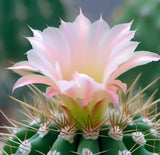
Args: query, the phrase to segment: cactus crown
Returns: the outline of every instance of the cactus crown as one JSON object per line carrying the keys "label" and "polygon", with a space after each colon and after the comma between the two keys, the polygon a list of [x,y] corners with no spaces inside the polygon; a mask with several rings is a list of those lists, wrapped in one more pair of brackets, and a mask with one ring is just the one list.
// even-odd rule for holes
{"label": "cactus crown", "polygon": [[[126,95],[119,91],[120,100],[120,104],[118,108],[114,107],[111,103],[108,103],[103,112],[103,117],[96,117],[96,114],[100,114],[95,110],[95,114],[89,113],[87,117],[83,117],[82,114],[78,117],[67,111],[63,106],[63,102],[58,95],[47,100],[44,94],[35,86],[29,86],[33,93],[33,106],[12,97],[11,97],[22,105],[26,111],[22,113],[27,117],[27,123],[20,123],[10,119],[9,121],[13,127],[7,127],[10,134],[2,134],[4,139],[8,139],[2,150],[1,149],[3,155],[10,154],[36,155],[45,154],[49,155],[78,154],[86,155],[101,154],[129,155],[132,154],[158,154],[160,151],[160,139],[159,124],[157,110],[157,104],[160,100],[153,101],[156,90],[147,100],[144,96],[144,92],[151,84],[136,94],[134,87],[136,80],[128,90]],[[96,105],[96,109],[98,110],[98,105]],[[105,99],[102,103],[107,101]]]}

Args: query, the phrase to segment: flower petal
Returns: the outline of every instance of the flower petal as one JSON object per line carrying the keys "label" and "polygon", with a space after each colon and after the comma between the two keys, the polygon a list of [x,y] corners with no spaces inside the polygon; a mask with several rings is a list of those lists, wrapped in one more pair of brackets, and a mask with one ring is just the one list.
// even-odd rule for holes
{"label": "flower petal", "polygon": [[99,45],[100,41],[106,32],[110,30],[110,28],[108,24],[102,19],[102,17],[100,17],[100,19],[97,21],[91,24],[89,30],[87,38],[87,44],[89,47],[87,48],[92,48],[93,46],[93,50],[95,48],[97,48],[97,42]]}
{"label": "flower petal", "polygon": [[121,89],[125,95],[127,89],[127,85],[124,83],[123,83],[119,80],[114,80],[114,81],[109,83],[108,85],[111,86],[115,86]]}
{"label": "flower petal", "polygon": [[60,91],[59,90],[54,88],[55,87],[48,87],[46,90],[46,95],[48,100],[53,96],[60,93]]}
{"label": "flower petal", "polygon": [[60,29],[62,33],[63,33],[66,40],[68,44],[70,52],[71,59],[70,59],[72,66],[71,64],[71,69],[73,73],[76,70],[80,72],[81,72],[85,63],[84,64],[85,52],[86,42],[89,29],[91,24],[89,20],[83,15],[82,11],[80,11],[80,15],[77,17],[73,23],[67,23],[63,21],[61,21]]}
{"label": "flower petal", "polygon": [[157,54],[149,52],[143,51],[138,51],[140,52],[135,52],[133,56],[134,57],[132,57],[127,61],[120,65],[116,71],[114,72],[113,73],[110,78],[110,80],[115,79],[120,75],[125,72],[132,68],[136,67],[137,66],[143,65],[153,61],[157,61],[160,60],[160,56]]}
{"label": "flower petal", "polygon": [[57,88],[58,89],[54,82],[50,79],[44,76],[40,75],[30,74],[31,75],[27,75],[22,77],[17,81],[13,87],[13,93],[16,88],[24,86],[30,84],[37,83],[41,83],[45,84],[50,85],[53,87]]}
{"label": "flower petal", "polygon": [[54,62],[56,61],[56,58],[52,51],[47,45],[47,44],[44,43],[44,41],[36,37],[30,37],[26,38],[28,39],[32,46],[34,50],[41,54],[42,55],[47,59]]}
{"label": "flower petal", "polygon": [[[98,51],[99,45],[100,47],[100,42],[106,32],[109,31],[110,27],[109,26],[101,17],[99,20],[91,24],[89,29],[88,32],[86,43],[86,45],[84,53],[85,53],[84,55],[83,64],[80,66],[83,66],[83,73],[87,73],[88,76],[93,77],[97,82],[101,82],[102,80],[103,75],[104,71],[105,62],[102,63],[102,59],[101,58],[100,64],[102,64],[101,66],[97,64],[99,64],[97,60],[97,56],[98,56],[100,51]],[[93,68],[97,71],[94,72],[90,69]]]}
{"label": "flower petal", "polygon": [[35,71],[37,72],[38,70],[32,66],[26,61],[22,61],[20,62],[15,64],[11,67],[6,68],[9,69],[10,69],[14,72],[22,76],[30,74],[32,74],[32,71],[36,72]]}
{"label": "flower petal", "polygon": [[38,30],[36,30],[32,28],[29,26],[30,29],[33,33],[34,37],[36,37],[40,39],[41,40],[43,40],[42,36],[42,32]]}
{"label": "flower petal", "polygon": [[[44,30],[41,34],[42,39],[41,37],[40,39],[37,37],[28,37],[28,39],[32,45],[33,48],[36,53],[37,59],[39,58],[37,57],[41,57],[41,61],[42,59],[44,60],[40,62],[42,63],[44,67],[47,64],[45,63],[46,61],[48,65],[48,69],[50,69],[51,70],[57,62],[57,60],[59,64],[61,69],[63,70],[63,76],[68,78],[69,77],[68,73],[70,70],[71,63],[70,60],[70,54],[68,45],[63,34],[58,28],[56,28],[48,27],[48,28]],[[30,52],[27,53],[27,54],[30,65],[31,63],[34,67],[35,64],[30,57]],[[47,76],[51,77],[50,75]],[[36,65],[35,67],[37,67]]]}
{"label": "flower petal", "polygon": [[20,62],[19,62],[15,64],[11,67],[8,67],[8,69],[15,70],[20,70],[18,69],[22,70],[25,70],[38,71],[37,69],[29,64],[28,61],[22,61]]}
{"label": "flower petal", "polygon": [[[73,23],[69,23],[62,21],[59,28],[48,27],[42,32],[31,28],[34,36],[28,38],[33,48],[33,49],[27,52],[28,63],[26,62],[20,62],[10,68],[24,76],[18,80],[13,89],[13,90],[24,85],[34,83],[42,83],[50,85],[46,92],[48,98],[56,94],[60,95],[64,95],[70,98],[79,104],[87,116],[87,112],[91,111],[95,104],[106,97],[109,102],[113,102],[117,107],[119,100],[117,93],[118,89],[120,89],[125,93],[126,89],[126,85],[120,81],[116,79],[119,75],[132,68],[153,61],[159,61],[160,56],[147,52],[138,52],[134,54],[134,51],[139,43],[130,40],[134,37],[135,31],[130,30],[132,22],[124,24],[120,24],[111,28],[108,25],[101,17],[96,23],[91,23],[83,14],[80,9],[80,14]],[[33,73],[28,71],[36,72],[41,75],[33,75]]]}
{"label": "flower petal", "polygon": [[[43,31],[43,40],[44,44],[45,44],[49,47],[52,52],[52,53],[54,56],[54,60],[50,60],[53,64],[57,62],[57,60],[60,66],[61,70],[63,70],[63,77],[64,75],[65,79],[68,79],[69,81],[70,77],[71,72],[70,74],[71,60],[71,58],[69,46],[67,41],[64,35],[59,29],[51,27],[49,27]],[[68,73],[68,72],[70,73],[69,76]]]}
{"label": "flower petal", "polygon": [[57,73],[56,66],[55,67],[56,63],[55,64],[51,64],[53,63],[47,60],[49,59],[47,59],[42,55],[36,51],[32,50],[31,50],[27,52],[27,55],[29,63],[36,68],[42,72],[40,73],[42,73],[47,76],[53,80],[61,80],[61,75],[59,75],[60,72],[58,71]]}
{"label": "flower petal", "polygon": [[119,97],[117,93],[117,89],[116,88],[112,88],[112,89],[107,90],[107,93],[111,101],[115,106],[116,107],[118,107],[119,103]]}
{"label": "flower petal", "polygon": [[110,60],[107,61],[109,62],[107,62],[105,70],[104,75],[103,83],[106,83],[111,74],[116,70],[119,66],[120,65],[126,61],[127,61],[133,56],[134,52],[134,51],[136,48],[138,44],[137,42],[131,42],[130,41],[123,43],[123,42],[118,45],[112,49],[112,56],[110,56]]}
{"label": "flower petal", "polygon": [[34,73],[29,71],[23,70],[14,70],[12,71],[22,76],[33,74]]}
{"label": "flower petal", "polygon": [[103,35],[99,45],[97,58],[96,59],[96,70],[103,68],[104,73],[101,78],[101,83],[102,81],[105,83],[112,72],[116,70],[119,65],[124,62],[131,58],[138,43],[130,41],[134,36],[135,32],[136,31],[130,31],[130,29],[132,22],[124,24],[121,24],[116,26],[112,28]]}
{"label": "flower petal", "polygon": [[95,93],[98,91],[100,91],[104,89],[103,85],[94,81],[95,80],[90,77],[84,74],[80,74],[77,72],[75,72],[74,80],[75,84],[74,86],[71,90],[75,93],[74,96],[76,96],[82,99],[85,99],[87,102],[87,100],[89,101],[92,97],[94,94]]}

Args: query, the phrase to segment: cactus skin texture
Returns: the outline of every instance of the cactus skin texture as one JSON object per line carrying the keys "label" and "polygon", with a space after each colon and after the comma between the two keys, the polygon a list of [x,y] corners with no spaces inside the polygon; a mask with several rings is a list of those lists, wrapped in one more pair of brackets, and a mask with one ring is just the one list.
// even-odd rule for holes
{"label": "cactus skin texture", "polygon": [[[150,85],[136,93],[135,92],[133,86],[135,85],[135,81],[128,90],[128,94],[119,93],[120,99],[120,104],[118,108],[115,108],[112,103],[108,103],[105,113],[105,117],[101,120],[93,120],[89,115],[87,120],[84,120],[83,124],[76,118],[72,117],[61,108],[58,96],[53,97],[48,101],[40,90],[34,86],[30,87],[33,92],[33,98],[34,104],[30,105],[27,103],[11,97],[23,106],[25,110],[23,113],[27,116],[27,123],[18,123],[13,120],[9,120],[13,127],[8,127],[9,134],[1,134],[4,139],[8,139],[2,149],[2,155],[39,155],[43,154],[48,155],[70,155],[74,154],[89,155],[99,154],[106,155],[158,155],[160,152],[160,138],[159,125],[157,110],[157,103],[160,102],[160,99],[153,101],[155,95],[157,90],[148,98],[144,97],[144,92]],[[157,81],[156,79],[152,84]]]}
{"label": "cactus skin texture", "polygon": [[30,48],[30,46],[26,40],[25,37],[30,35],[30,30],[26,27],[23,26],[28,24],[32,27],[34,27],[38,29],[44,29],[47,25],[44,23],[48,23],[48,26],[53,25],[56,27],[60,24],[59,19],[64,19],[65,17],[65,10],[62,4],[59,0],[1,0],[0,3],[0,26],[1,24],[0,33],[0,50],[6,54],[5,56],[9,59],[11,58],[18,59]]}
{"label": "cactus skin texture", "polygon": [[[132,20],[133,18],[134,20],[132,27],[133,30],[137,29],[134,39],[140,43],[136,50],[141,50],[152,51],[159,54],[160,52],[160,12],[159,14],[160,8],[160,1],[158,0],[123,0],[123,4],[116,10],[112,19],[112,23],[114,24],[127,22]],[[152,81],[159,76],[159,70],[160,64],[151,63],[144,66],[141,66],[134,69],[125,74],[122,78],[129,83],[133,80],[130,79],[134,79],[137,74],[143,71],[143,75],[139,82],[140,82],[142,87],[144,87]],[[148,90],[148,94],[150,95],[153,91],[155,88],[154,86],[153,89]],[[148,70],[150,70],[150,74],[148,74]],[[159,94],[158,97],[160,97]]]}

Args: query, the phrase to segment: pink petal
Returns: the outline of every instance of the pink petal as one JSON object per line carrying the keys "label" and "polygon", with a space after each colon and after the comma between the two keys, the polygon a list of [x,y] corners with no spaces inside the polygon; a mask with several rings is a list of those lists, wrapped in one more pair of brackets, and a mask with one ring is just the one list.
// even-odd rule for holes
{"label": "pink petal", "polygon": [[62,93],[60,94],[64,94],[74,99],[77,99],[77,90],[76,83],[73,81],[69,81],[59,80],[61,81],[56,81],[56,86],[57,86],[56,90],[54,87],[48,87],[46,91],[46,94],[48,99],[54,95],[57,94]]}
{"label": "pink petal", "polygon": [[32,74],[32,72],[24,70],[11,70],[14,72],[22,76],[28,75]]}
{"label": "pink petal", "polygon": [[135,31],[130,31],[130,29],[132,22],[125,24],[120,24],[110,29],[110,31],[106,32],[103,37],[101,41],[100,48],[101,46],[101,50],[106,51],[104,52],[108,55],[112,54],[111,49],[112,49],[120,43],[124,43],[129,41],[134,37]]}
{"label": "pink petal", "polygon": [[108,59],[108,61],[106,65],[105,72],[103,80],[104,83],[107,82],[107,81],[110,76],[119,66],[120,65],[131,58],[133,56],[134,52],[134,51],[136,48],[138,44],[137,42],[133,42],[129,41],[124,43],[123,42],[118,45],[115,47],[113,49],[111,53],[113,55],[110,55],[110,59]]}
{"label": "pink petal", "polygon": [[81,34],[82,39],[83,37],[86,38],[86,34],[87,35],[90,24],[90,22],[83,14],[81,9],[80,11],[80,15],[75,19],[76,20],[72,23],[76,25],[74,26],[77,27],[77,28]]}
{"label": "pink petal", "polygon": [[82,99],[82,103],[83,105],[81,106],[84,106],[91,100],[93,96],[96,92],[104,90],[103,88],[104,88],[102,84],[96,82],[91,78],[84,74],[80,74],[77,72],[75,72],[74,80],[73,81],[73,85],[68,90],[64,91],[64,95],[65,94],[75,99],[79,98]]}
{"label": "pink petal", "polygon": [[103,82],[106,82],[111,73],[116,70],[119,65],[124,62],[131,58],[138,43],[130,41],[134,36],[135,32],[134,31],[130,31],[130,29],[132,22],[125,24],[121,24],[116,26],[112,28],[107,32],[104,35],[100,41],[100,44],[98,49],[98,53],[96,61],[96,65],[97,69],[96,70],[103,68],[104,72],[103,78]]}
{"label": "pink petal", "polygon": [[[67,78],[69,79],[70,77],[69,78],[68,72],[70,71],[70,67],[71,65],[69,48],[66,40],[65,39],[63,34],[59,29],[55,28],[48,27],[48,28],[44,30],[42,34],[43,40],[39,39],[35,37],[29,37],[28,39],[32,45],[33,47],[35,53],[36,51],[36,54],[34,54],[34,58],[36,55],[37,59],[37,61],[38,63],[38,59],[41,59],[42,64],[44,61],[44,65],[51,66],[47,69],[52,69],[57,61],[58,61],[60,67],[63,71],[62,73],[64,77],[68,76]],[[28,58],[30,64],[34,66],[35,64],[36,63],[38,65],[35,61],[32,61],[32,56],[30,58],[30,55],[32,55],[29,51],[27,54]],[[50,76],[48,72],[47,75],[47,76],[51,77],[51,74]],[[40,70],[42,71],[43,70],[44,72],[44,69]],[[41,64],[40,65],[41,67]],[[60,81],[60,78],[59,79]]]}
{"label": "pink petal", "polygon": [[114,81],[109,83],[109,86],[115,86],[121,89],[125,95],[127,89],[127,85],[124,83],[123,83],[119,80],[114,80]]}
{"label": "pink petal", "polygon": [[[102,91],[103,89],[103,85],[96,82],[91,78],[83,74],[79,74],[78,72],[74,72],[76,73],[72,76],[74,77],[73,80],[69,81],[59,80],[61,81],[56,81],[56,84],[60,92],[57,93],[65,94],[67,96],[71,97],[73,99],[77,100],[78,98],[82,99],[82,106],[85,106],[92,98],[94,94],[98,91]],[[47,92],[47,96],[49,96],[49,97],[56,93],[54,88],[49,88],[49,90]]]}
{"label": "pink petal", "polygon": [[57,87],[54,82],[50,79],[44,76],[40,75],[31,74],[29,75],[24,76],[20,78],[19,78],[13,87],[13,92],[16,88],[20,87],[30,84],[36,83],[40,83],[50,85],[56,88],[54,89],[58,88]]}
{"label": "pink petal", "polygon": [[55,66],[55,70],[58,76],[59,81],[60,80],[63,79],[61,68],[58,61],[57,61],[54,66]]}
{"label": "pink petal", "polygon": [[47,99],[49,99],[53,96],[60,93],[60,91],[59,90],[54,88],[55,87],[49,87],[46,89],[46,93]]}
{"label": "pink petal", "polygon": [[33,33],[34,37],[36,37],[40,39],[41,40],[43,40],[42,36],[42,32],[38,30],[36,30],[32,28],[29,26],[30,29]]}
{"label": "pink petal", "polygon": [[143,65],[153,61],[157,61],[160,60],[160,56],[154,53],[143,51],[138,51],[140,52],[135,52],[133,56],[133,57],[126,62],[125,62],[119,66],[117,70],[114,72],[113,73],[110,78],[110,80],[115,79],[120,75],[125,72],[132,68],[136,67],[137,66]]}
{"label": "pink petal", "polygon": [[71,97],[73,99],[77,100],[78,97],[81,96],[80,92],[81,94],[79,87],[77,87],[77,83],[73,81],[57,81],[56,84],[57,84],[59,88],[61,93],[66,95],[67,96]]}
{"label": "pink petal", "polygon": [[[83,43],[85,43],[87,36],[90,24],[91,24],[89,20],[83,15],[82,11],[80,11],[80,15],[77,17],[73,23],[69,23],[62,21],[61,22],[60,29],[65,36],[71,48],[72,46],[73,47],[75,44],[72,43],[80,44]],[[76,42],[79,40],[81,42]],[[74,45],[73,46],[71,45],[73,44]]]}
{"label": "pink petal", "polygon": [[[90,24],[90,27],[88,31],[87,38],[85,47],[86,46],[83,53],[84,53],[83,57],[85,58],[81,59],[81,66],[83,66],[83,73],[87,73],[87,75],[91,77],[95,77],[97,78],[93,78],[98,82],[101,82],[102,80],[104,69],[105,63],[104,61],[102,65],[102,57],[100,61],[101,66],[98,65],[99,61],[97,61],[97,56],[98,56],[100,51],[98,51],[99,45],[100,47],[100,42],[106,32],[110,29],[108,24],[102,19],[102,16],[100,19],[92,24]],[[97,71],[94,72],[90,69],[93,68]],[[82,58],[82,55],[81,56]],[[97,75],[99,76],[96,76]]]}
{"label": "pink petal", "polygon": [[69,79],[68,73],[70,69],[71,63],[71,58],[69,46],[66,39],[64,35],[60,30],[56,28],[49,27],[43,31],[43,42],[49,47],[53,54],[55,58],[52,62],[53,64],[57,62],[57,60],[60,66],[61,70],[63,70],[63,72],[62,72],[64,77],[68,76],[67,78]]}
{"label": "pink petal", "polygon": [[75,20],[73,23],[67,23],[63,21],[61,21],[60,31],[64,34],[64,36],[67,41],[70,51],[71,61],[72,67],[71,65],[72,71],[72,72],[78,69],[79,69],[78,71],[82,72],[79,70],[83,69],[83,67],[85,63],[84,61],[85,57],[85,50],[87,37],[89,29],[91,24],[89,20],[84,16],[82,12],[80,12],[80,14]]}
{"label": "pink petal", "polygon": [[56,60],[55,54],[54,56],[52,49],[51,51],[50,47],[46,46],[48,45],[44,43],[45,42],[35,37],[29,37],[26,39],[28,39],[32,46],[35,51],[38,51],[36,52],[42,55],[47,59],[50,61],[53,61],[54,64]]}
{"label": "pink petal", "polygon": [[94,48],[92,49],[97,48],[97,43],[99,44],[100,41],[105,33],[110,30],[110,28],[108,24],[102,19],[102,17],[100,17],[100,19],[97,21],[91,24],[89,30],[87,38],[87,44],[89,47],[89,48],[93,47]]}
{"label": "pink petal", "polygon": [[107,93],[111,101],[115,106],[116,107],[118,107],[119,103],[119,97],[117,93],[117,89],[114,88],[112,89],[107,90]]}
{"label": "pink petal", "polygon": [[53,63],[47,60],[49,59],[47,59],[42,55],[36,51],[32,50],[31,50],[27,52],[27,55],[29,63],[40,71],[41,71],[41,73],[45,75],[46,76],[47,76],[53,80],[61,80],[61,75],[59,75],[59,71],[57,72],[55,64],[51,64]]}
{"label": "pink petal", "polygon": [[86,97],[88,98],[84,98],[82,101],[82,108],[86,106],[93,98],[91,97]]}
{"label": "pink petal", "polygon": [[8,67],[8,69],[15,70],[20,70],[18,69],[22,70],[26,70],[39,71],[37,69],[29,64],[28,61],[22,61],[20,62],[19,62],[15,64],[11,67]]}

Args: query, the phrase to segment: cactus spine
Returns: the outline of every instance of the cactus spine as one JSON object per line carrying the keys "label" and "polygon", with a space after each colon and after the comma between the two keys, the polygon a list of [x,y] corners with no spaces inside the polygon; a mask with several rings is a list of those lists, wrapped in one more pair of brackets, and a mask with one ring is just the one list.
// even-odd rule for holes
{"label": "cactus spine", "polygon": [[18,155],[22,154],[25,155],[39,155],[43,154],[52,155],[70,155],[74,154],[91,155],[95,154],[112,155],[153,155],[157,155],[160,151],[160,143],[159,122],[157,119],[157,110],[156,105],[160,100],[153,101],[155,91],[151,97],[147,99],[142,98],[142,93],[147,89],[145,88],[133,96],[133,85],[131,87],[126,95],[120,93],[120,104],[118,109],[114,107],[111,103],[108,103],[104,117],[100,120],[94,119],[88,115],[87,119],[82,121],[78,118],[69,115],[61,105],[60,107],[61,102],[58,96],[52,98],[48,101],[40,90],[34,86],[31,88],[34,93],[33,97],[34,101],[33,106],[11,97],[25,107],[25,114],[30,121],[27,120],[28,123],[24,124],[19,123],[19,128],[15,125],[12,127],[8,127],[10,134],[6,135],[7,141],[2,150],[3,155],[9,154],[9,155],[13,154]]}

